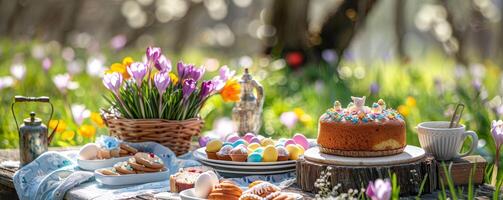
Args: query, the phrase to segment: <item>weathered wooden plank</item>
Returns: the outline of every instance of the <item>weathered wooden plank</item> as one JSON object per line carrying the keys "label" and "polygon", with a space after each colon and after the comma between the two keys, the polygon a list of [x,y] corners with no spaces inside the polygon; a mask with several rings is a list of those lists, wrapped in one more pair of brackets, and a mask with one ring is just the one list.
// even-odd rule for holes
{"label": "weathered wooden plank", "polygon": [[448,161],[444,162],[436,161],[439,177],[443,179],[446,184],[446,173],[442,166],[442,163],[445,163],[446,167],[451,170],[451,176],[453,181],[455,185],[465,185],[469,183],[469,176],[473,167],[475,168],[473,179],[474,184],[478,185],[483,183],[484,179],[485,168],[488,162],[481,156],[477,155],[468,156],[461,158],[456,159],[452,161]]}

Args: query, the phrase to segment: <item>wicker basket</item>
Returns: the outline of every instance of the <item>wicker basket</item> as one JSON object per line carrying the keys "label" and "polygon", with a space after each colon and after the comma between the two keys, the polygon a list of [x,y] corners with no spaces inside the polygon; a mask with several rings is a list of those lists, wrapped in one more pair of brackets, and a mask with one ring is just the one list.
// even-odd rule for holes
{"label": "wicker basket", "polygon": [[103,118],[109,129],[112,136],[115,136],[124,141],[131,142],[144,142],[151,141],[159,143],[169,148],[177,155],[181,155],[187,153],[191,147],[192,136],[199,136],[199,135],[204,124],[203,120],[199,118],[193,118],[185,120],[180,120],[148,119],[131,119],[119,118],[108,115],[102,115]]}

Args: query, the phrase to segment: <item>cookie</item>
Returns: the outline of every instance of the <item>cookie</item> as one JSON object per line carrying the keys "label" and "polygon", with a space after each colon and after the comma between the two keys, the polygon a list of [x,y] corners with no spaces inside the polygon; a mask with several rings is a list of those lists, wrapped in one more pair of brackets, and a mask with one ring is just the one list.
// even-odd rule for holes
{"label": "cookie", "polygon": [[164,165],[161,159],[154,154],[152,153],[148,153],[138,152],[140,153],[136,153],[134,157],[136,160],[136,162],[146,167],[156,169],[160,169],[164,167]]}
{"label": "cookie", "polygon": [[114,168],[107,169],[109,168],[105,169],[102,169],[98,170],[98,172],[104,175],[111,176],[116,176],[120,175],[119,172],[118,174]]}
{"label": "cookie", "polygon": [[110,153],[111,157],[120,157],[119,151],[121,150],[118,149],[112,149],[114,150],[110,150]]}
{"label": "cookie", "polygon": [[279,195],[271,199],[272,200],[295,200],[296,198],[291,195],[283,193],[280,193]]}
{"label": "cookie", "polygon": [[129,159],[128,162],[134,170],[138,171],[149,172],[158,172],[161,170],[159,169],[149,168],[136,162],[136,159],[133,157]]}
{"label": "cookie", "polygon": [[98,151],[98,155],[100,155],[100,159],[107,159],[111,158],[111,156],[110,151],[102,148]]}
{"label": "cookie", "polygon": [[244,194],[254,194],[260,196],[264,198],[273,193],[280,191],[281,189],[277,186],[268,182],[262,182],[264,183],[260,183],[245,191]]}
{"label": "cookie", "polygon": [[114,169],[120,174],[136,174],[136,173],[132,167],[126,162],[121,162],[119,163],[118,163],[114,165]]}
{"label": "cookie", "polygon": [[120,143],[120,148],[127,151],[128,152],[132,154],[136,154],[138,151],[138,150],[132,147],[125,143]]}
{"label": "cookie", "polygon": [[253,194],[244,194],[238,199],[241,200],[263,200],[263,198],[257,195]]}

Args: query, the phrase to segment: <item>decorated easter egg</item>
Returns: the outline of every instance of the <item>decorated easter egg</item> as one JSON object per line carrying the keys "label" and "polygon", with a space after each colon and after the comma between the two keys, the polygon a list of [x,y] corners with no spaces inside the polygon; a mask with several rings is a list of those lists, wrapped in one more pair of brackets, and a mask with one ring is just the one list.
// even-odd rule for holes
{"label": "decorated easter egg", "polygon": [[251,138],[249,143],[256,143],[260,144],[260,139],[257,137],[253,137],[252,140]]}
{"label": "decorated easter egg", "polygon": [[278,157],[278,152],[274,146],[270,145],[264,148],[263,157],[263,161],[266,162],[273,162],[277,161]]}
{"label": "decorated easter egg", "polygon": [[256,136],[254,135],[256,134],[250,133],[246,133],[243,137],[243,139],[249,143],[251,143],[251,139]]}
{"label": "decorated easter egg", "polygon": [[261,153],[255,152],[254,152],[250,154],[249,153],[247,161],[250,162],[261,162],[263,158],[262,157]]}
{"label": "decorated easter egg", "polygon": [[233,135],[229,136],[226,140],[226,142],[234,143],[236,141],[240,139],[240,137],[236,135]]}
{"label": "decorated easter egg", "polygon": [[260,144],[256,143],[252,143],[248,145],[247,150],[248,148],[248,153],[250,154],[252,152],[256,149],[260,147]]}
{"label": "decorated easter egg", "polygon": [[264,148],[262,147],[258,147],[260,148],[257,148],[252,152],[256,153],[254,152],[262,154],[264,150]]}
{"label": "decorated easter egg", "polygon": [[232,144],[233,147],[236,147],[240,145],[243,145],[247,146],[248,145],[248,141],[247,143],[246,141],[242,139],[239,139],[234,142]]}
{"label": "decorated easter egg", "polygon": [[227,146],[232,146],[232,143],[228,142],[225,142],[222,144],[222,147],[225,146],[229,145]]}
{"label": "decorated easter egg", "polygon": [[213,140],[207,143],[206,147],[206,151],[209,152],[215,152],[219,151],[223,144],[221,140],[216,139],[214,140]]}
{"label": "decorated easter egg", "polygon": [[296,143],[293,139],[289,139],[285,141],[284,145],[285,147],[291,144],[296,144]]}
{"label": "decorated easter egg", "polygon": [[211,142],[211,138],[207,136],[202,136],[204,137],[200,137],[198,141],[199,142],[199,146],[201,147],[205,147],[210,140]]}
{"label": "decorated easter egg", "polygon": [[261,140],[260,144],[264,147],[271,145],[275,146],[274,145],[274,141],[270,138],[265,138]]}
{"label": "decorated easter egg", "polygon": [[304,147],[298,144],[296,145],[298,146],[300,151],[300,155],[303,155],[305,151],[305,149],[303,148]]}
{"label": "decorated easter egg", "polygon": [[84,160],[91,160],[95,159],[97,155],[100,148],[99,148],[97,144],[93,143],[89,143],[85,145],[80,149],[79,154],[80,158]]}
{"label": "decorated easter egg", "polygon": [[302,151],[299,146],[294,144],[291,144],[286,146],[287,152],[288,150],[290,160],[296,160],[302,155],[301,153]]}
{"label": "decorated easter egg", "polygon": [[309,142],[305,136],[302,134],[298,133],[294,135],[292,139],[296,142],[294,143],[301,145],[304,149],[308,149],[309,147]]}

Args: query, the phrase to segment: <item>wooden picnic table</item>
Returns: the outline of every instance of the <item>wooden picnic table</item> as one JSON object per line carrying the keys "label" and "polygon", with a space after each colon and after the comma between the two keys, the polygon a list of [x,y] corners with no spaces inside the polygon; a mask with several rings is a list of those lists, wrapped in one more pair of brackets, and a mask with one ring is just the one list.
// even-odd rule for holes
{"label": "wooden picnic table", "polygon": [[[17,195],[14,186],[12,177],[18,168],[7,168],[0,165],[0,199],[17,199]],[[482,185],[476,186],[476,199],[492,199],[493,187],[484,184]],[[19,156],[19,151],[16,149],[2,149],[0,152],[0,162],[10,160],[18,160]],[[314,194],[301,191],[296,185],[294,185],[286,189],[287,191],[297,193],[303,195],[304,199],[314,199],[315,195]],[[437,199],[439,190],[429,194],[425,194],[421,196],[421,199]],[[129,199],[141,200],[154,199],[153,194],[146,194],[131,198]],[[73,150],[78,149],[78,147],[70,147],[68,148],[50,148],[50,150],[58,151]],[[403,199],[415,199],[415,197],[404,197]],[[66,198],[71,199],[67,193]]]}

